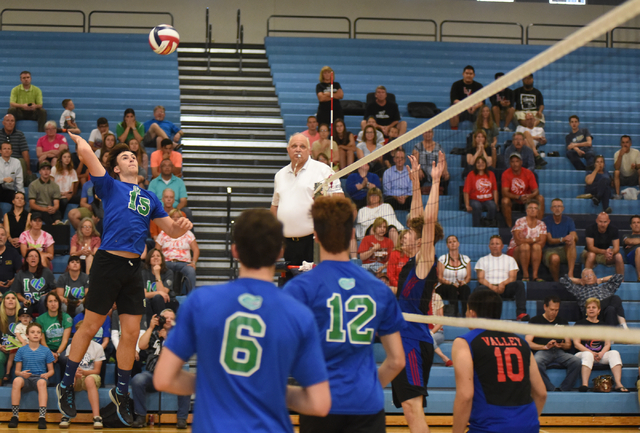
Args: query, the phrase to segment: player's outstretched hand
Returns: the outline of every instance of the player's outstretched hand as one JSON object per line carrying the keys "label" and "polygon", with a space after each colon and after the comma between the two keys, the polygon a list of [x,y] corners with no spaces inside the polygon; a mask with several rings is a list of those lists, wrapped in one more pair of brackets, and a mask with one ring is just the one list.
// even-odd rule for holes
{"label": "player's outstretched hand", "polygon": [[420,183],[419,174],[421,167],[416,156],[412,155],[409,155],[408,157],[410,161],[411,165],[411,169],[408,165],[406,166],[408,173],[409,171],[411,181]]}
{"label": "player's outstretched hand", "polygon": [[440,151],[438,157],[438,164],[434,160],[432,167],[431,174],[433,182],[439,181],[444,170],[445,164],[444,162],[445,160],[444,152]]}
{"label": "player's outstretched hand", "polygon": [[82,141],[87,142],[82,137],[71,132],[67,132],[71,139],[77,144]]}
{"label": "player's outstretched hand", "polygon": [[182,217],[175,220],[175,224],[177,224],[181,229],[186,230],[190,230],[193,228],[193,224],[189,219],[185,217]]}

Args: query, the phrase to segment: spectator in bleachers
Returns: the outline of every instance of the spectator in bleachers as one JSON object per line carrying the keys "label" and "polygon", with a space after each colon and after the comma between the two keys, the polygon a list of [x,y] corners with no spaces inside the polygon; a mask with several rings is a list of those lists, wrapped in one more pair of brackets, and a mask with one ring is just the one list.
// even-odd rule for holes
{"label": "spectator in bleachers", "polygon": [[315,91],[319,102],[316,115],[319,124],[331,124],[331,111],[333,108],[333,119],[342,119],[344,116],[340,101],[340,100],[344,98],[344,93],[339,82],[333,81],[333,107],[331,103],[331,84],[332,74],[335,81],[335,73],[330,66],[324,66],[320,71],[319,78],[319,82],[316,86]]}
{"label": "spectator in bleachers", "polygon": [[90,134],[88,142],[91,147],[94,151],[98,151],[102,146],[103,142],[103,138],[107,133],[115,136],[113,132],[109,128],[108,119],[101,117],[97,119],[97,128],[92,130]]}
{"label": "spectator in bleachers", "polygon": [[47,429],[46,416],[48,395],[47,386],[47,381],[54,373],[53,365],[55,358],[47,348],[41,344],[43,332],[41,324],[35,323],[31,323],[27,329],[29,344],[18,349],[15,359],[16,363],[16,376],[13,382],[11,396],[12,416],[8,424],[8,428],[17,428],[19,421],[19,408],[22,393],[37,390],[39,411],[38,429]]}
{"label": "spectator in bleachers", "polygon": [[383,190],[385,198],[385,202],[391,205],[394,210],[408,210],[411,208],[412,194],[412,186],[409,174],[409,169],[405,167],[406,159],[405,149],[397,148],[394,157],[395,166],[388,169],[384,172],[383,181]]}
{"label": "spectator in bleachers", "polygon": [[376,88],[374,101],[366,106],[364,120],[360,122],[362,130],[368,124],[368,120],[372,115],[375,120],[375,128],[381,131],[387,137],[391,126],[397,126],[400,135],[404,134],[407,129],[407,122],[401,120],[399,109],[397,103],[387,101],[387,92],[385,86],[380,85]]}
{"label": "spectator in bleachers", "polygon": [[[19,323],[15,327],[13,333],[16,339],[23,345],[27,345],[28,343],[27,328],[29,324],[33,322],[32,312],[30,308],[24,307],[19,309],[18,316]],[[10,373],[13,367],[15,355],[17,351],[16,349],[9,350],[9,357],[6,366],[7,375],[3,377],[2,384],[7,384],[11,382]],[[16,345],[7,339],[8,340],[3,340],[4,349],[12,345]]]}
{"label": "spectator in bleachers", "polygon": [[533,73],[522,79],[523,86],[514,90],[515,108],[515,116],[516,120],[520,125],[524,125],[526,113],[532,113],[535,119],[534,126],[544,126],[545,122],[545,117],[543,113],[545,107],[542,93],[533,86],[534,82]]}
{"label": "spectator in bleachers", "polygon": [[[330,161],[328,156],[324,153],[319,153],[317,156],[316,160],[330,166]],[[334,170],[338,170],[339,169],[338,165],[334,165]]]}
{"label": "spectator in bleachers", "polygon": [[79,313],[84,311],[84,301],[88,288],[89,279],[88,275],[81,270],[81,258],[77,255],[72,254],[69,258],[67,267],[64,273],[60,276],[56,282],[57,295],[62,303],[61,308],[62,312],[69,314],[73,318]]}
{"label": "spectator in bleachers", "polygon": [[407,236],[408,230],[403,230],[399,233],[395,248],[389,255],[389,259],[387,265],[387,276],[389,281],[389,285],[395,294],[397,291],[398,279],[401,270],[411,257],[408,255],[406,247],[409,240]]}
{"label": "spectator in bleachers", "polygon": [[[582,364],[580,360],[569,352],[572,347],[572,342],[570,338],[560,339],[555,339],[544,337],[537,337],[534,335],[526,335],[525,338],[534,353],[534,357],[538,365],[540,374],[545,384],[547,391],[571,391],[580,373]],[[529,322],[530,324],[560,326],[569,326],[568,321],[558,315],[561,301],[559,297],[552,295],[544,298],[544,313],[533,317]],[[561,365],[563,369],[566,369],[566,376],[559,388],[554,387],[546,373],[546,369],[551,364]]]}
{"label": "spectator in bleachers", "polygon": [[164,139],[168,139],[172,141],[174,150],[180,147],[180,141],[183,135],[183,131],[176,125],[169,121],[165,120],[166,112],[163,106],[158,105],[154,109],[153,114],[154,118],[144,122],[143,126],[146,132],[142,140],[138,140],[139,143],[143,143],[145,147],[151,147],[160,150],[162,146],[161,144]]}
{"label": "spectator in bleachers", "polygon": [[582,279],[570,277],[566,275],[560,278],[560,282],[566,289],[570,293],[575,296],[583,314],[587,312],[587,304],[588,298],[594,298],[599,300],[601,309],[598,313],[598,318],[611,327],[620,325],[624,328],[627,328],[624,309],[621,298],[615,294],[624,280],[624,276],[620,274],[615,274],[601,278],[597,278],[593,270],[586,268],[582,272]]}
{"label": "spectator in bleachers", "polygon": [[[592,136],[587,128],[580,128],[580,122],[578,116],[572,115],[569,119],[571,128],[571,132],[565,136],[565,141],[567,148],[566,156],[577,170],[585,170],[592,171],[594,166],[595,154],[592,148]],[[581,159],[585,160],[584,164]]]}
{"label": "spectator in bleachers", "polygon": [[149,166],[149,159],[146,152],[145,148],[134,138],[129,141],[129,150],[135,154],[138,162],[138,184],[145,189],[148,184],[147,175],[147,169]]}
{"label": "spectator in bleachers", "polygon": [[83,268],[88,275],[90,273],[94,257],[101,243],[101,239],[92,218],[86,217],[81,220],[78,231],[72,236],[70,243],[70,254],[73,256],[79,256]]}
{"label": "spectator in bleachers", "polygon": [[[102,363],[107,361],[103,347],[95,341],[91,340],[88,348],[80,363],[74,382],[74,392],[86,391],[92,412],[94,429],[102,429],[103,425],[100,413],[99,395],[98,390],[102,383],[100,375],[102,367]],[[62,428],[69,428],[69,418],[63,416],[59,425]],[[79,321],[75,326],[76,331],[82,325],[83,321]],[[70,344],[66,350],[65,354],[68,358],[70,351]]]}
{"label": "spectator in bleachers", "polygon": [[[136,138],[140,142],[142,142],[145,134],[144,125],[140,122],[136,121],[135,111],[131,108],[127,108],[124,112],[123,121],[117,124],[116,129],[116,135],[119,142],[126,143],[132,138]],[[152,127],[156,130],[161,131],[160,127]],[[163,130],[161,134],[165,134]]]}
{"label": "spectator in bleachers", "polygon": [[60,154],[64,149],[68,149],[68,144],[66,138],[60,134],[56,133],[57,129],[55,121],[51,120],[45,123],[45,129],[46,135],[43,136],[38,140],[36,148],[36,154],[40,163],[47,161],[51,163],[51,165],[55,165]]}
{"label": "spectator in bleachers", "polygon": [[[535,157],[533,151],[529,147],[525,145],[524,134],[516,132],[512,137],[512,144],[505,149],[505,155],[511,155],[515,153],[519,154],[521,158],[523,167],[533,172],[537,167],[538,162]],[[546,165],[546,161],[543,161],[545,165]]]}
{"label": "spectator in bleachers", "polygon": [[[453,365],[452,361],[443,353],[440,347],[444,342],[445,338],[443,325],[439,324],[428,324],[433,341],[434,353],[441,358],[446,367],[452,367]],[[444,316],[444,304],[440,295],[434,291],[432,294],[431,304],[431,309],[434,316]]]}
{"label": "spectator in bleachers", "polygon": [[[484,226],[493,227],[497,227],[496,214],[499,204],[499,197],[497,187],[497,182],[494,173],[488,170],[486,161],[483,156],[476,157],[474,168],[466,177],[463,192],[464,203],[466,211],[472,213],[472,223],[473,227],[480,227]],[[485,210],[487,215],[483,222],[482,214]]]}
{"label": "spectator in bleachers", "polygon": [[176,299],[173,289],[175,273],[167,267],[168,263],[160,250],[153,247],[147,254],[145,260],[145,265],[142,272],[142,282],[145,289],[146,319],[149,324],[153,316],[158,315],[167,308],[176,312],[179,305]]}
{"label": "spectator in bleachers", "polygon": [[45,159],[39,166],[40,177],[32,182],[29,186],[29,206],[32,212],[40,212],[40,218],[48,225],[61,221],[62,215],[59,208],[61,199],[60,188],[51,177],[51,163]]}
{"label": "spectator in bleachers", "polygon": [[[441,145],[433,140],[433,130],[427,130],[423,135],[423,140],[415,145],[412,152],[413,156],[417,158],[422,169],[418,172],[421,183],[431,185],[432,182],[431,173],[433,162],[437,163],[438,156],[442,149]],[[440,194],[446,196],[450,179],[450,174],[448,171],[448,165],[445,158],[444,165],[444,171],[441,178],[440,185]]]}
{"label": "spectator in bleachers", "polygon": [[107,132],[107,133],[103,135],[103,145],[98,149],[94,152],[98,158],[102,159],[103,155],[111,150],[115,146],[117,139],[115,135],[111,132]]}
{"label": "spectator in bleachers", "polygon": [[7,248],[6,244],[7,238],[7,233],[4,227],[0,226],[0,297],[3,292],[7,292],[12,286],[16,274],[21,267],[22,263],[22,257],[18,251],[13,248]]}
{"label": "spectator in bleachers", "polygon": [[[393,158],[395,154],[395,149],[383,154],[382,158],[383,164],[386,169],[391,168],[394,164]],[[395,139],[399,136],[398,128],[395,126],[389,127],[389,137],[384,139],[382,145],[384,146],[389,143]]]}
{"label": "spectator in bleachers", "polygon": [[478,110],[478,114],[476,122],[474,122],[473,127],[473,132],[480,130],[484,131],[487,137],[487,141],[490,145],[494,147],[497,145],[497,141],[499,133],[499,128],[497,124],[493,120],[491,113],[491,109],[486,105],[482,105]]}
{"label": "spectator in bleachers", "polygon": [[[515,110],[514,104],[515,102],[514,91],[508,87],[490,97],[491,109],[493,115],[494,121],[499,127],[501,120],[504,120],[504,127],[500,129],[508,132],[512,131],[509,127],[514,116]],[[501,72],[499,72],[494,75],[496,80],[505,74]]]}
{"label": "spectator in bleachers", "polygon": [[68,131],[76,134],[80,134],[81,132],[76,123],[76,115],[74,111],[75,107],[74,102],[70,99],[64,99],[62,102],[62,107],[65,109],[62,114],[59,121],[60,129],[64,132]]}
{"label": "spectator in bleachers", "polygon": [[366,141],[364,136],[365,130],[367,126],[372,126],[375,131],[375,143],[381,146],[385,144],[385,138],[383,133],[375,128],[376,128],[375,116],[370,116],[366,121],[366,123],[362,129],[358,134],[356,138],[357,145]]}
{"label": "spectator in bleachers", "polygon": [[40,260],[43,266],[49,269],[54,256],[54,239],[50,234],[42,229],[42,215],[38,212],[33,212],[31,216],[31,227],[23,232],[20,236],[20,248],[22,256],[27,260],[27,256],[32,249],[36,249]]}
{"label": "spectator in bleachers", "polygon": [[[174,210],[175,197],[175,193],[171,188],[167,188],[162,192],[161,201],[164,209],[167,214]],[[150,235],[153,240],[155,240],[161,231],[159,227],[151,220],[150,227]],[[186,213],[181,210],[182,216],[187,217]],[[183,210],[186,209],[188,208],[183,208]]]}
{"label": "spectator in bleachers", "polygon": [[23,132],[15,129],[16,123],[15,117],[11,114],[6,114],[3,119],[3,127],[0,131],[0,144],[7,142],[12,144],[12,156],[20,161],[24,178],[24,185],[27,186],[35,177],[32,172],[28,144],[24,135]]}
{"label": "spectator in bleachers", "polygon": [[[182,292],[186,294],[195,289],[196,285],[196,268],[200,255],[200,250],[193,232],[189,230],[183,235],[178,238],[173,239],[161,231],[159,235],[155,238],[156,248],[161,251],[163,256],[168,260],[167,267],[175,273],[173,274],[177,277],[179,272],[187,278],[189,284],[184,284]],[[178,209],[174,209],[169,212],[169,216],[176,221],[183,216],[182,212]]]}
{"label": "spectator in bleachers", "polygon": [[[140,350],[147,350],[147,355],[146,370],[135,376],[131,381],[132,397],[134,404],[134,421],[131,427],[138,428],[145,427],[147,411],[146,403],[147,393],[156,391],[153,382],[153,374],[159,357],[168,334],[175,324],[175,313],[167,308],[160,315],[166,320],[162,327],[156,314],[149,323],[149,327],[139,339],[138,344]],[[177,429],[187,429],[187,420],[191,399],[191,395],[186,396],[178,396]]]}
{"label": "spectator in bleachers", "polygon": [[334,121],[334,141],[338,144],[339,154],[339,159],[340,167],[342,168],[346,167],[354,162],[356,149],[355,138],[353,134],[347,130],[343,119],[339,118]]}
{"label": "spectator in bleachers", "polygon": [[60,189],[60,200],[59,205],[60,215],[65,215],[66,208],[69,203],[78,204],[80,198],[78,192],[78,178],[77,173],[75,170],[70,151],[68,149],[64,149],[60,154],[55,166],[51,170],[51,175]]}
{"label": "spectator in bleachers", "polygon": [[524,125],[518,125],[515,132],[524,134],[525,143],[533,152],[537,164],[546,166],[547,162],[542,159],[537,149],[540,146],[546,145],[547,141],[544,129],[540,126],[535,126],[535,117],[533,113],[525,113]]}
{"label": "spectator in bleachers", "polygon": [[175,199],[173,207],[184,211],[191,220],[191,211],[187,208],[188,200],[188,196],[186,186],[182,179],[173,174],[174,169],[171,160],[163,160],[160,165],[161,175],[152,180],[149,184],[148,190],[156,194],[158,198],[162,199],[163,192],[168,188],[174,191]]}
{"label": "spectator in bleachers", "polygon": [[381,183],[379,177],[375,174],[369,172],[369,164],[364,164],[349,175],[347,179],[346,190],[358,210],[367,205],[367,194],[370,189],[375,188],[381,188]]}
{"label": "spectator in bleachers", "polygon": [[38,124],[38,131],[43,132],[47,116],[47,112],[43,107],[43,100],[42,91],[37,87],[31,84],[31,73],[28,71],[22,71],[20,75],[21,84],[12,89],[10,97],[10,107],[6,113],[12,114],[16,120],[35,120]]}
{"label": "spectator in bleachers", "polygon": [[8,241],[12,247],[18,250],[20,249],[20,243],[19,239],[21,234],[31,226],[31,213],[25,209],[25,194],[17,191],[12,202],[13,204],[11,211],[5,214],[3,218],[3,225],[8,237]]}
{"label": "spectator in bleachers", "polygon": [[610,175],[606,169],[604,157],[600,155],[595,157],[593,171],[585,176],[585,194],[591,194],[591,200],[595,206],[602,205],[602,208],[605,213],[610,214],[612,210],[609,204],[611,196],[611,186],[612,180]]}
{"label": "spectator in bleachers", "polygon": [[311,146],[312,158],[318,160],[318,155],[322,153],[330,157],[332,156],[332,159],[334,166],[338,165],[340,160],[339,153],[338,144],[334,141],[330,140],[329,135],[329,124],[321,123],[319,127],[318,131],[320,135],[320,139],[312,143]]}
{"label": "spectator in bleachers", "polygon": [[68,216],[70,224],[74,227],[75,230],[79,230],[79,225],[82,220],[86,218],[91,218],[95,225],[100,220],[94,213],[93,203],[96,198],[94,191],[93,181],[89,180],[83,185],[80,197],[79,207],[69,210]]}
{"label": "spectator in bleachers", "polygon": [[3,383],[9,380],[10,369],[6,369],[7,364],[10,353],[5,347],[8,337],[16,338],[15,328],[19,323],[19,313],[20,305],[18,301],[17,294],[11,290],[4,293],[3,297],[0,300],[0,375],[3,379]]}
{"label": "spectator in bleachers", "polygon": [[467,174],[473,170],[477,158],[483,157],[488,165],[488,168],[495,168],[497,161],[497,154],[496,147],[489,145],[486,134],[483,130],[479,130],[472,134],[472,138],[471,144],[466,149],[466,160],[467,164],[463,173],[463,178],[466,178]]}
{"label": "spectator in bleachers", "polygon": [[364,237],[359,245],[358,252],[363,267],[368,270],[374,273],[385,270],[389,259],[390,254],[394,248],[394,242],[386,236],[388,230],[386,220],[382,217],[377,217],[371,227],[370,234]]}
{"label": "spectator in bleachers", "polygon": [[510,256],[502,253],[503,247],[503,243],[502,238],[498,235],[491,236],[489,246],[490,254],[479,259],[475,267],[476,272],[479,285],[475,290],[489,289],[500,295],[503,299],[508,298],[515,298],[516,308],[516,317],[518,321],[529,321],[529,316],[526,312],[526,294],[523,281],[517,281],[518,266],[515,260]]}
{"label": "spectator in bleachers", "polygon": [[448,300],[448,305],[444,307],[446,311],[444,315],[457,317],[459,313],[458,303],[462,302],[462,317],[466,311],[467,301],[470,294],[470,289],[468,285],[471,279],[471,261],[469,257],[460,253],[459,249],[460,245],[458,238],[454,235],[449,235],[446,240],[448,253],[439,257],[437,265],[437,272],[439,285],[436,288],[436,292],[444,299]]}
{"label": "spectator in bleachers", "polygon": [[383,202],[383,196],[381,190],[377,188],[371,188],[367,194],[367,205],[359,210],[356,221],[356,238],[360,240],[370,233],[371,227],[374,221],[379,217],[384,218],[388,224],[388,231],[387,235],[396,245],[398,238],[398,232],[405,228],[396,218],[394,209],[388,204]]}
{"label": "spectator in bleachers", "polygon": [[36,322],[42,326],[43,332],[42,344],[50,349],[55,359],[54,363],[58,363],[63,371],[66,364],[66,357],[65,353],[71,334],[71,329],[73,325],[73,320],[68,314],[63,312],[61,306],[61,302],[55,290],[51,290],[42,298],[47,310],[42,313],[36,318]]}
{"label": "spectator in bleachers", "polygon": [[537,182],[532,172],[522,166],[522,160],[519,154],[514,153],[509,156],[510,167],[502,174],[501,188],[502,192],[501,208],[503,216],[508,227],[512,227],[512,211],[514,208],[518,210],[524,210],[524,204],[529,201],[534,200],[539,203],[539,220],[544,214],[544,197],[540,195]]}
{"label": "spectator in bleachers", "polygon": [[574,276],[574,269],[577,256],[576,245],[578,238],[574,221],[569,217],[563,215],[564,208],[563,201],[558,198],[554,198],[551,203],[551,215],[547,215],[543,220],[547,228],[546,244],[543,254],[543,262],[550,271],[554,281],[559,281],[560,263],[567,263],[568,267],[568,275]]}
{"label": "spectator in bleachers", "polygon": [[172,172],[175,176],[182,177],[182,155],[178,152],[173,150],[173,143],[167,139],[161,141],[161,149],[154,151],[151,155],[150,160],[150,164],[152,172],[152,180],[158,177],[160,173],[160,166],[163,160],[169,160],[172,164]]}
{"label": "spectator in bleachers", "polygon": [[512,237],[506,253],[515,258],[520,265],[523,273],[523,281],[529,281],[529,265],[531,265],[533,274],[531,280],[540,282],[545,281],[537,276],[542,259],[542,252],[546,242],[547,229],[545,223],[538,218],[539,212],[539,206],[537,201],[530,201],[526,203],[526,216],[518,219],[512,229]]}
{"label": "spectator in bleachers", "polygon": [[12,203],[15,196],[16,191],[24,193],[24,187],[22,167],[19,161],[11,156],[12,154],[12,145],[9,143],[2,143],[0,150],[0,186],[0,202]]}
{"label": "spectator in bleachers", "polygon": [[610,219],[608,214],[603,212],[598,215],[594,224],[588,227],[585,232],[586,240],[586,245],[581,255],[581,260],[585,264],[585,268],[592,269],[599,264],[607,266],[611,266],[615,265],[615,270],[616,274],[624,275],[624,261],[620,249],[619,229],[610,223]]}
{"label": "spectator in bleachers", "polygon": [[614,176],[615,194],[614,199],[621,199],[620,190],[620,186],[625,186],[638,187],[640,176],[640,151],[631,147],[632,142],[631,137],[627,135],[623,135],[620,140],[620,149],[614,155]]}
{"label": "spectator in bleachers", "polygon": [[320,139],[320,136],[318,132],[318,122],[316,116],[309,116],[307,119],[307,130],[300,133],[309,139],[310,144]]}
{"label": "spectator in bleachers", "polygon": [[[110,337],[111,333],[111,317],[113,309],[110,309],[107,313],[103,324],[101,328],[99,328],[92,340],[99,344],[101,346],[105,353],[106,358],[108,359],[115,354],[115,350],[113,344],[109,344],[111,339]],[[75,335],[76,327],[79,322],[84,320],[85,316],[84,312],[80,312],[73,318],[72,337]],[[102,384],[105,384],[106,363],[102,365],[100,375]]]}
{"label": "spectator in bleachers", "polygon": [[[463,79],[455,82],[452,84],[450,92],[450,102],[452,106],[465,98],[478,91],[484,86],[474,80],[475,76],[475,69],[470,65],[466,65],[463,70]],[[460,122],[466,121],[475,122],[477,115],[477,110],[484,105],[484,101],[482,101],[463,112],[455,116],[450,119],[450,126],[452,130],[457,130]]]}
{"label": "spectator in bleachers", "polygon": [[[376,129],[370,125],[366,125],[363,132],[364,141],[358,143],[356,151],[357,159],[361,159],[366,156],[375,151],[382,148],[382,144],[377,142],[376,141]],[[385,167],[383,163],[382,157],[380,157],[371,162],[370,163],[370,170],[381,178],[382,178],[385,171]]]}
{"label": "spectator in bleachers", "polygon": [[623,242],[625,258],[627,263],[633,265],[636,270],[638,278],[638,282],[640,282],[640,254],[636,254],[636,250],[640,247],[640,215],[635,215],[630,218],[630,226],[633,232],[629,235],[624,237]]}
{"label": "spectator in bleachers", "polygon": [[[590,377],[594,362],[605,365],[609,365],[614,378],[616,391],[628,393],[630,391],[624,387],[621,381],[622,363],[620,355],[617,350],[611,350],[611,340],[584,340],[574,339],[573,344],[578,352],[574,355],[582,361],[582,384],[579,389],[580,392],[587,392]],[[599,318],[601,302],[593,296],[585,301],[586,313],[586,318],[576,321],[575,325],[580,326],[599,326],[606,325]]]}

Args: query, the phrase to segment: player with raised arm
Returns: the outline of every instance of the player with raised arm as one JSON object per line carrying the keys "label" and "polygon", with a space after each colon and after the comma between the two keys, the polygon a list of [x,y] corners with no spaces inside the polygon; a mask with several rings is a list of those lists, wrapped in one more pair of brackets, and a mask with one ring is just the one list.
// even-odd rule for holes
{"label": "player with raised arm", "polygon": [[131,425],[133,419],[129,406],[128,386],[134,361],[141,317],[145,313],[144,292],[141,273],[142,269],[140,256],[143,251],[151,219],[172,238],[178,238],[192,228],[191,222],[184,217],[175,221],[166,214],[162,204],[154,194],[138,187],[138,160],[125,144],[116,145],[110,152],[106,171],[87,142],[79,136],[69,133],[70,137],[76,142],[78,155],[82,163],[87,166],[97,195],[102,199],[104,214],[102,243],[94,259],[88,294],[85,299],[85,318],[82,326],[74,336],[64,375],[60,384],[56,388],[60,413],[69,418],[74,418],[76,414],[75,397],[73,387],[75,373],[93,337],[103,325],[107,314],[115,302],[118,309],[122,332],[117,353],[118,369],[116,387],[109,392],[112,402],[117,406],[119,419],[126,425]]}
{"label": "player with raised arm", "polygon": [[[455,339],[452,349],[456,383],[453,418],[453,433],[464,433],[469,422],[469,433],[489,432],[504,433],[538,433],[540,429],[539,416],[542,412],[546,399],[546,389],[534,357],[526,340],[513,333],[474,329]],[[466,317],[473,318],[500,319],[502,310],[502,300],[500,295],[489,289],[475,290],[469,297]]]}
{"label": "player with raised arm", "polygon": [[[296,277],[286,284],[284,291],[311,308],[317,324],[328,372],[331,392],[332,408],[327,417],[300,415],[300,433],[385,432],[384,389],[406,364],[399,330],[406,325],[392,291],[368,271],[350,262],[349,253],[350,240],[354,234],[355,207],[348,198],[340,197],[317,197],[311,209],[315,237],[320,247],[321,263],[312,270]],[[379,336],[387,356],[380,368],[376,368],[373,347],[374,335]]]}
{"label": "player with raised arm", "polygon": [[[405,244],[408,254],[413,256],[401,270],[398,280],[397,298],[402,312],[431,316],[432,294],[437,281],[437,258],[435,254],[435,243],[443,238],[443,229],[437,221],[439,206],[439,182],[445,166],[444,152],[439,152],[437,163],[433,161],[431,173],[433,183],[427,204],[423,212],[419,183],[418,171],[419,167],[413,160],[410,176],[413,186],[413,196],[411,214],[410,229],[406,235]],[[408,322],[406,327],[400,331],[405,355],[406,365],[392,382],[392,388],[394,405],[402,408],[411,433],[426,433],[430,431],[423,411],[426,405],[427,387],[434,354],[433,339],[427,324]]]}
{"label": "player with raised arm", "polygon": [[[182,395],[196,395],[192,428],[193,432],[250,433],[293,432],[287,407],[302,414],[325,416],[331,407],[331,398],[325,364],[313,315],[307,307],[280,290],[273,283],[276,259],[282,257],[284,240],[282,223],[266,209],[251,209],[243,212],[237,220],[233,233],[232,255],[240,262],[239,278],[228,284],[201,288],[190,295],[180,308],[175,327],[165,343],[154,372],[154,386],[159,391]],[[198,376],[183,370],[183,366],[195,352],[198,358]],[[286,385],[292,375],[301,386]]]}

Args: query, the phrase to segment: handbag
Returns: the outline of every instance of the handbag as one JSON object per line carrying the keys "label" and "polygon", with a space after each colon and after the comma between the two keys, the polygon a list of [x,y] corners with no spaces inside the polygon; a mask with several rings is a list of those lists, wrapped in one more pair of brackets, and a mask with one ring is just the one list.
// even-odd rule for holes
{"label": "handbag", "polygon": [[611,375],[601,375],[593,379],[594,386],[593,389],[594,392],[599,392],[608,393],[612,391],[613,387],[613,379]]}

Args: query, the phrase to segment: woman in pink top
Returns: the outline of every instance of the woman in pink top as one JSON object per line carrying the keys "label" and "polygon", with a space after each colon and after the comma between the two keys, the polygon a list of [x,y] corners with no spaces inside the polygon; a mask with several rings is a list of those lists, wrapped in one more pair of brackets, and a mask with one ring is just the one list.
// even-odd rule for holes
{"label": "woman in pink top", "polygon": [[81,262],[84,266],[86,268],[85,273],[89,275],[94,256],[101,244],[101,240],[100,235],[95,226],[92,218],[87,217],[81,220],[78,232],[74,234],[71,240],[71,244],[70,255],[80,256]]}
{"label": "woman in pink top", "polygon": [[537,277],[542,258],[542,251],[546,242],[547,227],[538,217],[539,205],[537,201],[531,201],[526,204],[526,216],[517,220],[512,230],[513,235],[507,251],[507,254],[515,258],[519,263],[523,273],[523,281],[529,281],[529,266],[531,263],[533,275],[532,281],[545,281]]}
{"label": "woman in pink top", "polygon": [[46,135],[40,138],[37,142],[36,152],[39,162],[46,160],[50,161],[52,165],[55,165],[62,150],[68,148],[68,144],[65,137],[56,133],[57,125],[55,121],[51,120],[45,123],[45,129]]}
{"label": "woman in pink top", "polygon": [[[177,278],[177,272],[182,273],[187,279],[189,285],[183,284],[183,295],[188,293],[196,286],[196,266],[200,252],[197,242],[193,233],[189,231],[180,237],[175,239],[169,237],[162,230],[156,239],[156,244],[155,248],[161,251],[166,260],[167,267],[174,272],[174,277]],[[169,216],[175,220],[183,216],[181,211],[174,209],[169,212]]]}
{"label": "woman in pink top", "polygon": [[52,236],[47,232],[42,230],[42,216],[40,212],[33,212],[31,215],[31,228],[25,231],[21,234],[19,239],[20,243],[20,250],[24,258],[28,250],[35,249],[39,251],[43,267],[50,268],[51,261],[54,256],[54,241]]}

